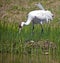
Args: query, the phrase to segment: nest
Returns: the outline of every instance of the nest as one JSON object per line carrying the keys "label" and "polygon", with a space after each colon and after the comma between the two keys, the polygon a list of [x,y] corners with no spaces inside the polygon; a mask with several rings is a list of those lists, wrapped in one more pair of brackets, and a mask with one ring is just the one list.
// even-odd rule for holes
{"label": "nest", "polygon": [[25,44],[25,50],[29,53],[31,53],[31,49],[34,48],[38,48],[36,49],[41,48],[42,52],[42,54],[44,54],[48,55],[49,53],[49,49],[54,50],[57,48],[55,43],[53,42],[47,41],[49,40],[43,41],[36,41],[30,40],[32,41],[27,41]]}
{"label": "nest", "polygon": [[51,51],[56,50],[57,47],[55,43],[53,42],[51,42],[47,40],[48,41],[43,42],[42,46],[41,44],[42,53],[46,55],[48,55],[50,50],[53,50]]}

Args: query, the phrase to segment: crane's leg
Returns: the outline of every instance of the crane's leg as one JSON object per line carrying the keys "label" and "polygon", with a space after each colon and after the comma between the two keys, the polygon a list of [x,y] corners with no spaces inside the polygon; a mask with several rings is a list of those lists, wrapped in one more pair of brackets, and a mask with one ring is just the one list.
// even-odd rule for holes
{"label": "crane's leg", "polygon": [[41,26],[41,33],[43,33],[44,32],[42,24],[42,21],[40,22]]}
{"label": "crane's leg", "polygon": [[34,23],[32,26],[32,34],[34,34]]}
{"label": "crane's leg", "polygon": [[34,33],[34,23],[32,23],[32,31],[31,35],[35,34]]}
{"label": "crane's leg", "polygon": [[45,32],[44,31],[42,25],[41,26],[41,33]]}

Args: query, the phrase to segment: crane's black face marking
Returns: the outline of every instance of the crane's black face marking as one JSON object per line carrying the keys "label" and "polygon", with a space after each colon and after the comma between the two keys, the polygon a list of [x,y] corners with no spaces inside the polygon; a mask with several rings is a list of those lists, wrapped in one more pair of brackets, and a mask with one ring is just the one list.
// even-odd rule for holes
{"label": "crane's black face marking", "polygon": [[19,28],[22,28],[21,24],[19,24]]}

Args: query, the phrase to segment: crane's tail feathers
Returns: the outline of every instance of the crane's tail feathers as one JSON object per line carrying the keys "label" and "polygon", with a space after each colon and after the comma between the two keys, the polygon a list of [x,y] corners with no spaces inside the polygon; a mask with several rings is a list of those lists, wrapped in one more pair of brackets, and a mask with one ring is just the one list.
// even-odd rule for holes
{"label": "crane's tail feathers", "polygon": [[37,3],[39,4],[34,4],[42,10],[45,10],[41,3]]}

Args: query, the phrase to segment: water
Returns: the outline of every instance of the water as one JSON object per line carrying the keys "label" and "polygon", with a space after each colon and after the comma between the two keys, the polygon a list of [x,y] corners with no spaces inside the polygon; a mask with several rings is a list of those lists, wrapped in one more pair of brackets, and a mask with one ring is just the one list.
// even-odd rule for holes
{"label": "water", "polygon": [[50,54],[42,54],[39,50],[41,49],[36,49],[32,48],[31,51],[31,53],[25,53],[27,52],[19,53],[0,53],[0,63],[59,63],[59,62],[58,58],[57,60],[55,54],[54,53],[52,54],[48,53]]}

